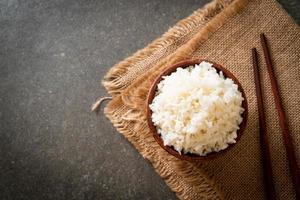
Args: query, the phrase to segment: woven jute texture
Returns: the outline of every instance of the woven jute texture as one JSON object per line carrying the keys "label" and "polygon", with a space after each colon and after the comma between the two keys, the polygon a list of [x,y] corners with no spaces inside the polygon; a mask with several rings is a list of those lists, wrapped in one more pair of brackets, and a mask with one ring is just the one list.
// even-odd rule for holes
{"label": "woven jute texture", "polygon": [[[264,190],[260,149],[259,142],[258,117],[251,57],[251,48],[258,48],[264,102],[267,121],[267,129],[270,141],[272,162],[275,179],[275,188],[279,199],[295,199],[294,193],[285,150],[283,143],[277,114],[261,46],[259,42],[259,33],[264,32],[268,39],[274,63],[275,70],[296,151],[298,162],[300,162],[300,70],[300,29],[275,0],[215,0],[178,23],[160,38],[156,40],[143,49],[111,68],[103,80],[103,84],[113,97],[106,107],[104,112],[118,130],[122,134],[133,144],[143,157],[149,160],[157,172],[180,199],[264,199]],[[201,58],[211,60],[220,64],[231,71],[239,80],[245,91],[249,106],[249,117],[247,127],[240,141],[229,151],[223,156],[210,161],[201,163],[182,161],[170,155],[158,146],[154,140],[146,122],[146,97],[151,84],[158,74],[172,64],[190,58]]]}

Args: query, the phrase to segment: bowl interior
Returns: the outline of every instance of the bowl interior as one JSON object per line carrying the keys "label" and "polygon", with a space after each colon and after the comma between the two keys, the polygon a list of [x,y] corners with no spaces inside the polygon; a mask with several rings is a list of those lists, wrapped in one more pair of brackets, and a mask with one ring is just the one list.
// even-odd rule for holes
{"label": "bowl interior", "polygon": [[[248,112],[247,100],[243,89],[241,85],[235,76],[229,71],[220,65],[210,61],[202,59],[195,59],[193,60],[186,60],[175,64],[169,67],[159,75],[153,83],[149,91],[147,98],[147,119],[148,125],[155,139],[159,145],[169,153],[174,156],[180,159],[192,161],[203,161],[212,159],[225,153],[235,145],[239,140],[243,132],[246,127],[247,122]],[[164,145],[162,140],[160,136],[157,132],[156,128],[152,121],[152,112],[149,106],[152,102],[155,96],[156,90],[157,92],[157,87],[158,83],[162,80],[163,76],[169,75],[173,72],[175,72],[177,68],[181,67],[184,68],[197,64],[201,63],[202,61],[206,61],[213,64],[213,66],[218,72],[222,71],[224,76],[233,80],[238,86],[239,91],[241,92],[244,99],[241,106],[245,109],[242,115],[243,120],[239,126],[240,128],[237,133],[236,143],[230,145],[225,149],[218,152],[214,152],[210,153],[205,156],[201,156],[194,154],[189,153],[187,154],[180,154],[172,147]]]}

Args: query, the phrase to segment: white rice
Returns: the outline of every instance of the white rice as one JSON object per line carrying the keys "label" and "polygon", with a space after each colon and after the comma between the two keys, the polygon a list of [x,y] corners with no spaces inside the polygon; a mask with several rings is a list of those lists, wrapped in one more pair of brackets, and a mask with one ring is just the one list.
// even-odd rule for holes
{"label": "white rice", "polygon": [[241,94],[238,90],[238,86],[229,78],[224,78],[222,72],[218,73],[211,63],[205,62],[201,62],[199,65],[191,66],[187,68],[178,68],[177,71],[168,76],[163,77],[163,79],[158,85],[158,90],[150,108],[153,112],[152,116],[152,120],[165,145],[172,146],[180,153],[191,153],[203,156],[211,152],[217,152],[228,147],[228,145],[236,142],[237,132],[239,125],[243,120],[241,116],[244,110],[241,105],[242,105],[243,98]]}

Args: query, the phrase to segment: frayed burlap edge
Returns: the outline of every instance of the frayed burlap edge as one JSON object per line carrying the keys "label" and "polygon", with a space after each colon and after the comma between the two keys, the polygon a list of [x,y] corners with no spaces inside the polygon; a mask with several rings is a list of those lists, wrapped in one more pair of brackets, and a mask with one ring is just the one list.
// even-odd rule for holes
{"label": "frayed burlap edge", "polygon": [[[126,88],[130,82],[124,85],[123,79],[124,74],[132,68],[136,67],[141,62],[145,62],[145,58],[146,59],[153,57],[158,57],[155,55],[172,44],[179,41],[180,39],[189,35],[197,33],[202,26],[204,26],[214,17],[225,8],[232,4],[232,0],[214,0],[214,1],[197,10],[190,16],[180,21],[174,26],[167,31],[163,36],[155,40],[143,49],[138,51],[131,56],[127,58],[119,63],[115,65],[109,70],[105,76],[102,81],[103,86],[105,87],[109,94],[113,96],[121,93],[122,90]],[[236,1],[234,10],[237,11],[242,4],[244,4],[245,0],[240,1]],[[208,30],[214,27],[207,27]]]}

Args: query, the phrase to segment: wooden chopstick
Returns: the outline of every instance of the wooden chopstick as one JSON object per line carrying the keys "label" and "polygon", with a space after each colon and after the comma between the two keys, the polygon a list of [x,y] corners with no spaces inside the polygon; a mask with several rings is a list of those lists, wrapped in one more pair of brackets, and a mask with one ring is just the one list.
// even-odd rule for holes
{"label": "wooden chopstick", "polygon": [[269,49],[267,44],[267,40],[264,34],[260,34],[261,44],[263,48],[264,55],[267,66],[267,69],[271,83],[271,86],[275,102],[275,105],[278,112],[279,118],[280,126],[282,130],[282,134],[284,142],[284,144],[287,154],[289,164],[290,172],[292,176],[292,180],[294,187],[296,191],[296,198],[300,200],[300,180],[299,169],[296,158],[294,148],[288,127],[288,126],[284,110],[283,108],[278,86],[274,72],[270,54]]}
{"label": "wooden chopstick", "polygon": [[264,109],[262,96],[259,71],[258,65],[257,52],[255,48],[253,48],[252,51],[253,70],[254,74],[255,86],[256,92],[257,102],[259,117],[259,123],[260,139],[260,143],[262,155],[263,167],[263,172],[265,184],[265,188],[266,194],[267,199],[272,199],[272,200],[276,199],[276,195],[274,185],[273,179],[273,175],[269,145],[268,141],[267,132],[265,128],[266,127]]}

